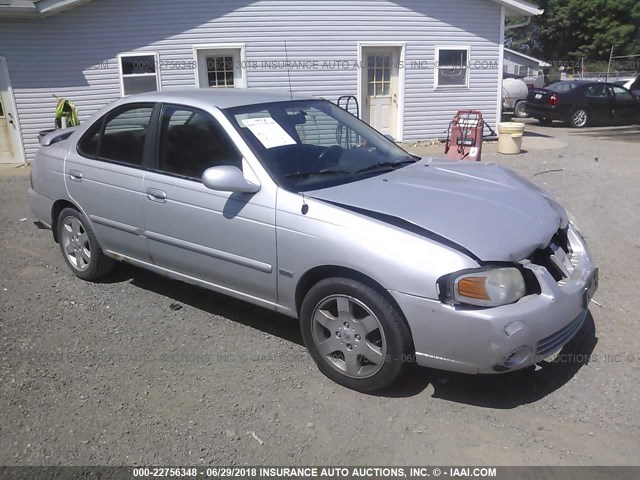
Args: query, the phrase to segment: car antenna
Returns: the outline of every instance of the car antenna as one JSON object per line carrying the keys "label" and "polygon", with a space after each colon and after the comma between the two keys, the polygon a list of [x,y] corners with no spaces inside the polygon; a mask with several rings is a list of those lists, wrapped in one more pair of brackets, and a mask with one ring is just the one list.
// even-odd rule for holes
{"label": "car antenna", "polygon": [[287,73],[288,77],[289,91],[291,100],[293,100],[292,85],[291,83],[290,68],[288,53],[287,43],[286,39],[284,42],[285,54]]}

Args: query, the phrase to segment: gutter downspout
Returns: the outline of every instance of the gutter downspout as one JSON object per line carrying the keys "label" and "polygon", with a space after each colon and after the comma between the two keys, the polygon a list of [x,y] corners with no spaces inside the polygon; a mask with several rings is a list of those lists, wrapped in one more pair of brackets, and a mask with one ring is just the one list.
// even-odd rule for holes
{"label": "gutter downspout", "polygon": [[522,22],[515,24],[511,25],[507,25],[505,26],[505,30],[509,30],[517,28],[520,28],[529,25],[531,21],[531,17],[529,16]]}
{"label": "gutter downspout", "polygon": [[505,30],[506,18],[506,10],[504,6],[501,6],[500,15],[500,28],[499,51],[498,72],[496,117],[496,131],[498,131],[498,124],[502,121],[503,99],[503,87],[504,59]]}

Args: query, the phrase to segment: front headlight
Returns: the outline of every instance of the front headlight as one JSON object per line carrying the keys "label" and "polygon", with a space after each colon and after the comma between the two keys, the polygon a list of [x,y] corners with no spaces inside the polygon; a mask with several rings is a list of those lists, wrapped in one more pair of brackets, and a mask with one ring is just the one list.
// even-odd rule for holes
{"label": "front headlight", "polygon": [[448,282],[449,296],[456,303],[487,307],[494,307],[514,303],[527,294],[525,281],[522,274],[518,268],[513,267],[497,268],[485,268],[472,271],[461,272],[451,275]]}

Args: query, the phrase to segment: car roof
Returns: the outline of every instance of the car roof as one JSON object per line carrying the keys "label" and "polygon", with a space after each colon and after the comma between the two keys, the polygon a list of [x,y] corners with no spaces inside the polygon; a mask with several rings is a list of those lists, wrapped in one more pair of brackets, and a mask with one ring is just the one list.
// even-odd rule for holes
{"label": "car roof", "polygon": [[594,80],[561,80],[553,83],[555,84],[564,83],[572,83],[578,85],[602,84],[604,84],[603,85],[608,83]]}
{"label": "car roof", "polygon": [[233,88],[226,89],[216,88],[194,88],[190,89],[179,89],[130,95],[124,98],[119,104],[142,102],[154,102],[187,104],[193,106],[209,107],[214,106],[222,109],[259,104],[296,100],[313,100],[315,97],[293,94],[286,90],[271,89]]}
{"label": "car roof", "polygon": [[552,83],[548,85],[544,88],[547,88],[553,85],[564,84],[574,84],[575,88],[595,85],[614,86],[625,86],[612,81],[606,82],[602,81],[592,80],[561,80]]}

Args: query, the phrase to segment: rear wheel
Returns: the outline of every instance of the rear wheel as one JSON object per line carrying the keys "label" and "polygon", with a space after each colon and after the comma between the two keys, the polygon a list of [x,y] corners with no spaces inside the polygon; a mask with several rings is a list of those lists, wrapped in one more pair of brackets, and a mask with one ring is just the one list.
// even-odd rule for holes
{"label": "rear wheel", "polygon": [[583,108],[579,108],[570,113],[569,124],[574,128],[582,128],[587,126],[590,119],[589,114],[587,110]]}
{"label": "rear wheel", "polygon": [[100,247],[90,224],[80,212],[72,208],[65,208],[60,213],[57,224],[59,244],[65,261],[75,275],[84,280],[94,281],[104,276],[110,271],[114,264],[113,260],[105,256]]}
{"label": "rear wheel", "polygon": [[520,101],[516,103],[514,110],[515,116],[519,118],[526,118],[529,116],[526,111],[526,101]]}
{"label": "rear wheel", "polygon": [[363,392],[373,392],[389,386],[395,382],[403,371],[405,364],[412,359],[410,331],[401,315],[381,294],[361,283],[347,278],[329,278],[313,286],[304,299],[301,310],[301,329],[306,346],[318,367],[328,378],[346,387]]}

